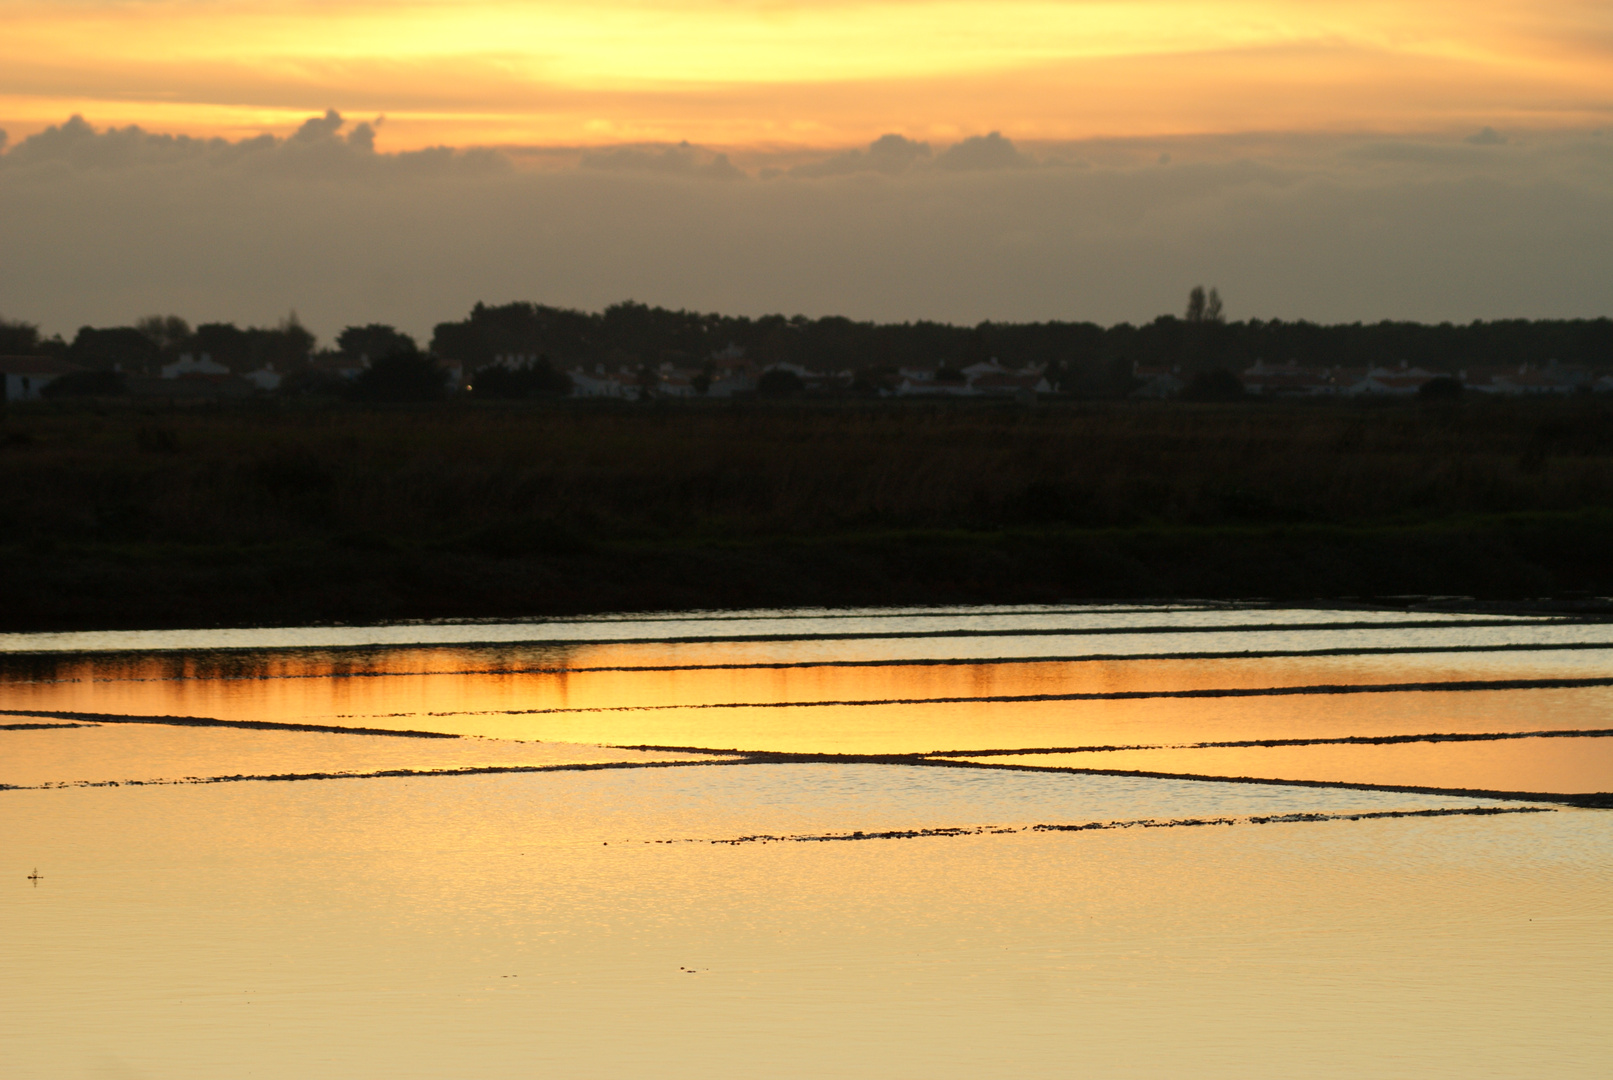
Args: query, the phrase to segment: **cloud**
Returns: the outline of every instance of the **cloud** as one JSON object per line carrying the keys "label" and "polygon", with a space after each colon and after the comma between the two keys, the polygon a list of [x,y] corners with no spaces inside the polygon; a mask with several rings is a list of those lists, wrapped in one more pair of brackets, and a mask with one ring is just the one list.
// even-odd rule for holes
{"label": "cloud", "polygon": [[[855,162],[898,151],[918,164],[866,184],[796,175],[788,183],[694,183],[731,161],[694,146],[621,147],[591,152],[586,166],[519,168],[494,151],[376,152],[358,126],[333,126],[327,113],[315,138],[188,139],[68,120],[0,154],[0,301],[7,315],[69,334],[80,325],[120,325],[151,311],[172,311],[192,320],[271,324],[293,308],[327,341],[346,325],[384,321],[426,338],[435,322],[460,317],[475,303],[524,299],[595,309],[628,297],[666,306],[754,315],[777,311],[874,319],[1139,321],[1179,308],[1190,284],[1215,281],[1233,318],[1453,319],[1605,314],[1613,272],[1613,140],[1536,132],[1500,153],[1465,143],[1328,137],[1068,143],[1052,148],[1090,163],[1086,169],[924,167],[917,143],[875,142]],[[1029,154],[990,136],[963,142],[989,162]],[[755,154],[740,161],[749,169],[801,161]]]}
{"label": "cloud", "polygon": [[79,114],[28,137],[0,157],[0,175],[16,175],[28,169],[69,167],[79,169],[181,168],[192,164],[225,171],[324,176],[343,174],[387,175],[454,170],[485,171],[509,166],[505,157],[485,150],[457,151],[442,147],[391,154],[376,152],[374,123],[360,123],[343,136],[346,120],[333,108],[320,117],[310,118],[287,138],[259,135],[234,141],[152,133],[137,126],[97,130]]}
{"label": "cloud", "polygon": [[1506,137],[1498,133],[1493,127],[1485,126],[1478,132],[1467,137],[1464,141],[1473,145],[1487,146],[1504,144],[1508,141]]}
{"label": "cloud", "polygon": [[806,178],[817,178],[869,172],[897,174],[905,171],[917,162],[931,158],[930,143],[910,140],[899,134],[885,134],[871,143],[866,150],[852,149],[823,161],[795,166],[789,170],[791,175]]}
{"label": "cloud", "polygon": [[357,125],[347,136],[348,144],[366,152],[374,152],[376,132],[374,126],[366,121]]}
{"label": "cloud", "polygon": [[1499,117],[1531,117],[1543,127],[1608,123],[1607,73],[1613,52],[1604,2],[1522,3],[1517,0],[1384,4],[1328,0],[1241,0],[1236,4],[1134,2],[1101,4],[1046,0],[765,3],[748,0],[411,0],[407,3],[147,0],[3,0],[5,34],[0,34],[0,123],[18,133],[77,109],[138,124],[229,135],[265,122],[295,126],[297,111],[334,101],[395,116],[399,145],[500,143],[585,145],[608,129],[625,142],[671,144],[681,138],[721,146],[860,144],[896,123],[918,138],[1013,123],[1010,136],[1078,137],[1156,132],[1427,130],[1451,123],[1472,130]]}
{"label": "cloud", "polygon": [[950,147],[935,160],[939,168],[957,171],[971,171],[1022,168],[1032,164],[1031,160],[1017,150],[1012,142],[995,130],[986,135],[970,137]]}
{"label": "cloud", "polygon": [[305,122],[301,126],[291,138],[294,142],[305,143],[317,143],[335,137],[344,124],[344,120],[335,109],[330,109],[323,117],[311,118]]}
{"label": "cloud", "polygon": [[580,163],[582,168],[620,172],[636,172],[729,180],[743,178],[745,174],[731,163],[727,155],[722,153],[711,153],[683,142],[660,150],[631,147],[619,147],[585,154]]}

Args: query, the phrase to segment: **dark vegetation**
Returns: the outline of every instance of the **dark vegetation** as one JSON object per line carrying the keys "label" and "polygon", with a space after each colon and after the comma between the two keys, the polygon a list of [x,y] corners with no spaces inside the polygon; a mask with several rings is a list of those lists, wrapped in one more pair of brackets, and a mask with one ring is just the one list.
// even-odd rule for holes
{"label": "dark vegetation", "polygon": [[668,310],[627,302],[593,314],[523,303],[475,307],[465,320],[437,324],[429,351],[475,369],[504,354],[546,354],[569,363],[694,363],[732,344],[760,366],[789,362],[815,370],[893,371],[901,367],[960,368],[996,357],[1014,366],[1047,365],[1052,382],[1066,393],[1106,394],[1127,388],[1133,366],[1181,366],[1190,371],[1239,370],[1258,360],[1280,363],[1292,360],[1319,367],[1365,367],[1402,361],[1431,370],[1452,372],[1468,367],[1548,362],[1599,368],[1613,362],[1613,320],[1503,321],[1432,325],[1390,322],[1325,326],[1302,321],[1224,321],[1217,298],[1194,295],[1183,317],[1163,316],[1143,326],[1056,322],[1016,324],[986,322],[972,327],[933,323],[875,324],[834,317],[815,319],[777,315],[754,319]]}
{"label": "dark vegetation", "polygon": [[[1363,598],[1415,592],[1513,599],[1613,593],[1613,403],[1600,396],[1500,400],[1473,395],[1394,402],[1054,402],[1028,406],[986,402],[815,401],[792,397],[734,402],[585,402],[528,400],[365,405],[286,397],[157,409],[101,399],[60,399],[7,408],[0,423],[0,554],[6,564],[3,629],[279,623],[718,607],[1186,597]],[[402,349],[370,367],[429,397],[419,352]]]}
{"label": "dark vegetation", "polygon": [[[1241,371],[1257,361],[1351,368],[1407,363],[1433,372],[1546,363],[1601,370],[1613,363],[1613,319],[1481,321],[1463,325],[1387,322],[1332,325],[1276,320],[1225,321],[1218,298],[1196,289],[1183,316],[1164,315],[1144,325],[1059,322],[957,326],[930,322],[879,324],[842,318],[771,315],[757,318],[668,310],[627,301],[593,313],[526,303],[478,305],[462,320],[439,323],[424,347],[392,327],[374,325],[344,329],[332,349],[316,350],[316,340],[293,316],[275,327],[241,329],[225,322],[191,326],[176,316],[151,316],[128,328],[81,328],[71,341],[42,338],[31,324],[0,321],[0,355],[50,355],[93,369],[150,375],[182,354],[203,355],[239,374],[268,367],[289,376],[282,394],[340,396],[352,388],[322,373],[335,361],[422,354],[460,366],[468,376],[494,367],[504,373],[472,380],[474,397],[539,397],[566,392],[565,368],[643,366],[649,384],[662,363],[695,370],[725,350],[735,351],[759,369],[786,362],[817,371],[851,371],[854,387],[865,394],[894,385],[899,368],[914,367],[955,371],[995,357],[1011,367],[1040,366],[1060,394],[1091,400],[1123,397],[1135,389],[1135,367],[1180,368],[1185,374]],[[1201,381],[1195,395],[1207,401],[1232,396],[1232,387]],[[782,377],[767,392],[782,397],[799,392]],[[402,399],[419,399],[420,387],[403,379]]]}

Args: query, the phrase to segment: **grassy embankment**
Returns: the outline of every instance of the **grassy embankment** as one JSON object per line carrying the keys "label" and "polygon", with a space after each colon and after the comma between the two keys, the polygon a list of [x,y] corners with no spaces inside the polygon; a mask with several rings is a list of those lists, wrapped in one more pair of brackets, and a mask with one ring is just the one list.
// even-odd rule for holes
{"label": "grassy embankment", "polygon": [[700,405],[360,408],[277,405],[143,411],[122,406],[11,406],[0,426],[0,555],[7,565],[0,629],[282,623],[746,606],[1045,601],[1125,597],[1264,597],[1298,599],[1426,593],[1516,598],[1613,591],[1613,402],[1471,401],[1450,407],[1327,405],[1046,404],[1031,408],[973,404]]}

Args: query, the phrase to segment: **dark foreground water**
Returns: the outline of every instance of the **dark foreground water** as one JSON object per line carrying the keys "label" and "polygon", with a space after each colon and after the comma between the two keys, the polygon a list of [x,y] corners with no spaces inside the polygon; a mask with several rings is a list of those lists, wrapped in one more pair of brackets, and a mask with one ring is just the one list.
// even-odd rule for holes
{"label": "dark foreground water", "polygon": [[359,1077],[1602,1076],[1613,1053],[1613,839],[1598,794],[1613,791],[1613,625],[1569,620],[1303,610],[1084,607],[855,612],[772,612],[527,624],[0,636],[0,898],[0,1072],[9,1077]]}

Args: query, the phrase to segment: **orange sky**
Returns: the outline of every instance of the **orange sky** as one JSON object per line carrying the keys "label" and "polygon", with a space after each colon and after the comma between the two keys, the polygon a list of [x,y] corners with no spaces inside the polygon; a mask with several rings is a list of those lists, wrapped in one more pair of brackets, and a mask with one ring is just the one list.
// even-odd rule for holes
{"label": "orange sky", "polygon": [[693,0],[515,2],[511,0],[68,0],[0,0],[0,122],[14,141],[77,112],[100,125],[137,123],[152,130],[233,136],[290,129],[328,106],[358,118],[385,114],[381,144],[392,151],[432,144],[586,144],[683,139],[727,147],[851,145],[890,131],[941,142],[994,129],[1020,140],[1252,131],[1469,131],[1477,127],[1599,127],[1613,110],[1613,8],[1604,3],[1482,0],[1403,3],[1267,0],[1097,2],[1093,0],[924,0],[776,2]]}

